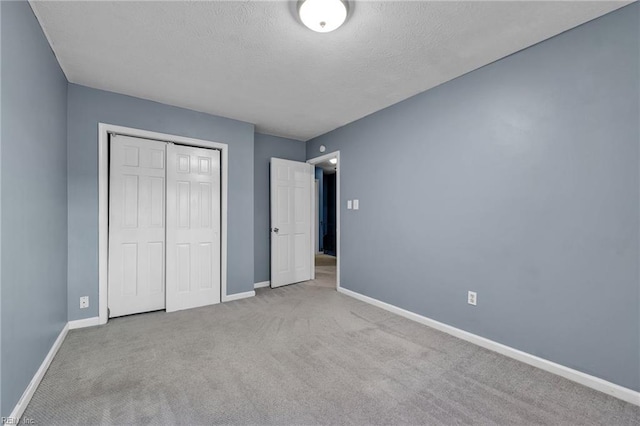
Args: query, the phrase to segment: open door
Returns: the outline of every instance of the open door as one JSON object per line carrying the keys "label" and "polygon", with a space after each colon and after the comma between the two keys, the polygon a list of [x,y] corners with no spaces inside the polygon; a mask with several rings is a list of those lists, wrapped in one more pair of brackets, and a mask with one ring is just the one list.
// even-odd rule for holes
{"label": "open door", "polygon": [[312,230],[311,221],[312,189],[313,185],[313,166],[306,163],[280,159],[272,157],[270,175],[271,201],[271,284],[272,288],[303,281],[311,280],[311,263],[312,255],[311,234]]}

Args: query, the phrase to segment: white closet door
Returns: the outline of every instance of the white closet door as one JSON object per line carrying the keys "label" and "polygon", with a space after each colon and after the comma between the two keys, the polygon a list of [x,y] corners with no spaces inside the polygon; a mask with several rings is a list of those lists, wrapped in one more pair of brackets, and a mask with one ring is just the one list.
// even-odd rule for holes
{"label": "white closet door", "polygon": [[311,210],[312,198],[313,166],[306,163],[280,159],[272,158],[271,163],[271,229],[271,287],[277,287],[311,279],[311,259],[313,254],[311,244]]}
{"label": "white closet door", "polygon": [[167,151],[167,302],[167,312],[220,303],[220,258],[220,152],[215,150],[168,144]]}
{"label": "white closet door", "polygon": [[110,173],[108,303],[111,317],[165,309],[165,143],[161,142],[118,135],[111,137]]}

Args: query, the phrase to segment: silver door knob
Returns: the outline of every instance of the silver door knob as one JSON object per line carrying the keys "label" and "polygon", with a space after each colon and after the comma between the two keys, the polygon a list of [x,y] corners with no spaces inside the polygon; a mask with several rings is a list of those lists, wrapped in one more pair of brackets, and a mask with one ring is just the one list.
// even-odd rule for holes
{"label": "silver door knob", "polygon": [[279,232],[279,228],[273,228],[273,232],[275,232],[277,234]]}

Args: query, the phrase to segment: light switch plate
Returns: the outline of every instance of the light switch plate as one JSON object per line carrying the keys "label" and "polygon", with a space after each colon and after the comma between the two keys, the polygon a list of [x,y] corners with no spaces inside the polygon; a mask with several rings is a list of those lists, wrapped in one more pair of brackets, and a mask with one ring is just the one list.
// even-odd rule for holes
{"label": "light switch plate", "polygon": [[352,209],[352,200],[347,200],[347,209]]}
{"label": "light switch plate", "polygon": [[355,210],[359,210],[359,200],[355,199],[353,201],[353,209]]}

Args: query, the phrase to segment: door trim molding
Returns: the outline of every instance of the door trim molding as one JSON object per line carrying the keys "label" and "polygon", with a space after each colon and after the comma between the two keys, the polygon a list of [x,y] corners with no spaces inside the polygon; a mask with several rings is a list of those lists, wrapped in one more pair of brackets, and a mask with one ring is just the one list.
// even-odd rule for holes
{"label": "door trim molding", "polygon": [[221,150],[221,302],[229,301],[227,294],[227,244],[228,180],[228,145],[223,143],[127,127],[99,122],[98,127],[98,180],[99,198],[98,202],[99,222],[99,276],[98,280],[99,292],[98,300],[99,308],[99,324],[105,324],[108,319],[108,231],[109,169],[109,133],[114,133],[122,135],[207,148]]}
{"label": "door trim molding", "polygon": [[[315,166],[317,164],[328,160],[335,157],[338,160],[336,166],[336,256],[337,260],[336,269],[336,287],[338,291],[340,291],[341,241],[341,169],[340,150],[307,160],[307,163]],[[318,236],[314,235],[311,239],[311,257],[311,275],[312,279],[315,279],[315,255],[317,251],[317,247],[315,243]],[[313,222],[315,219],[315,200],[312,196],[312,206],[311,213],[312,217],[311,222],[312,229],[311,234],[314,234],[313,229]]]}

